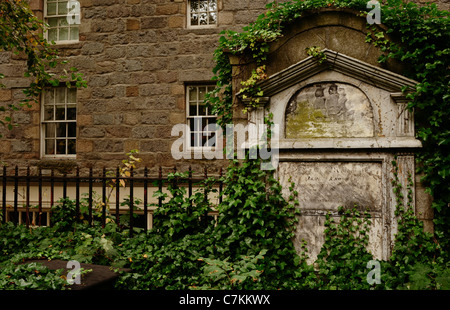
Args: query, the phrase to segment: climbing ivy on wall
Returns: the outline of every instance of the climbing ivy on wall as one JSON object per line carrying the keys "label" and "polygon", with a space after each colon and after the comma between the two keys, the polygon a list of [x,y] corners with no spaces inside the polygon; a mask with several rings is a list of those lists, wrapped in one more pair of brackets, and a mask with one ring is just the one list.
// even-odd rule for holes
{"label": "climbing ivy on wall", "polygon": [[[368,24],[366,43],[378,46],[382,52],[378,62],[382,63],[391,58],[406,63],[408,70],[403,74],[419,82],[415,89],[406,95],[410,102],[408,107],[415,110],[416,135],[423,143],[423,148],[418,154],[419,171],[424,174],[423,181],[433,198],[433,206],[435,213],[435,235],[448,252],[450,235],[450,84],[448,75],[450,47],[449,11],[440,11],[435,4],[426,4],[421,6],[402,0],[386,0],[381,6],[381,22],[387,27],[386,31]],[[249,96],[263,96],[257,82],[267,77],[265,67],[270,43],[280,37],[285,27],[302,16],[307,11],[328,7],[353,9],[361,12],[361,16],[365,16],[369,10],[365,0],[298,0],[282,3],[274,2],[267,4],[267,12],[259,16],[255,22],[244,28],[242,32],[228,30],[224,31],[214,55],[216,63],[214,70],[217,87],[208,95],[208,101],[218,115],[221,126],[232,122],[233,101],[232,94],[232,71],[228,54],[245,56],[249,62],[254,62],[256,67],[249,80],[242,82],[242,91]],[[389,41],[388,36],[395,39]]]}

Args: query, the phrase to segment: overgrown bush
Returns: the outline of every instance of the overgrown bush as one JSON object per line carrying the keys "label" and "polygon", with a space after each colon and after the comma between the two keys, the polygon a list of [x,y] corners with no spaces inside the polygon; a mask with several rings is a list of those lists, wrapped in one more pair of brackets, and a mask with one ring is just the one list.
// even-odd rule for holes
{"label": "overgrown bush", "polygon": [[[60,289],[67,288],[58,280],[59,274],[29,266],[25,261],[38,258],[48,259],[77,260],[82,263],[90,263],[130,268],[131,272],[122,273],[116,285],[117,289],[339,289],[449,289],[449,264],[440,246],[432,236],[424,232],[421,222],[412,214],[410,198],[402,196],[398,178],[393,181],[398,200],[397,210],[398,230],[391,260],[381,262],[381,283],[369,284],[366,279],[368,272],[367,263],[374,258],[367,250],[370,217],[357,209],[339,209],[341,218],[336,222],[329,214],[326,219],[325,242],[314,265],[307,265],[307,252],[297,253],[292,243],[293,231],[297,219],[295,192],[287,200],[282,196],[280,184],[267,172],[259,170],[260,160],[246,160],[242,162],[233,162],[223,180],[225,186],[223,201],[219,206],[212,206],[205,198],[213,184],[207,182],[190,199],[182,187],[172,186],[161,209],[156,214],[163,225],[146,232],[137,228],[131,239],[128,229],[124,229],[112,221],[104,225],[91,226],[71,216],[75,201],[63,200],[54,211],[66,213],[66,218],[60,214],[61,223],[52,227],[28,228],[8,222],[0,227],[0,288],[9,289],[19,285],[21,289],[34,289],[41,288]],[[213,207],[217,207],[220,212],[217,222],[210,221],[206,227],[203,215]],[[17,270],[17,277],[11,277],[12,270]],[[38,269],[40,276],[34,280],[29,280],[39,274],[33,271]],[[175,182],[179,174],[170,176]]]}

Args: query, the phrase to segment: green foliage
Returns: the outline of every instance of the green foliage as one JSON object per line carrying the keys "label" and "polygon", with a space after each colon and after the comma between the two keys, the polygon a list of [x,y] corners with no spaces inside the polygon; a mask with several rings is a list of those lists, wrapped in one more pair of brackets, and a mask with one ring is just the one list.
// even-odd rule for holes
{"label": "green foliage", "polygon": [[392,163],[394,167],[394,178],[392,182],[397,203],[395,212],[398,226],[391,258],[389,264],[385,266],[385,271],[383,274],[383,279],[387,288],[399,289],[404,288],[412,288],[420,286],[437,289],[442,287],[441,283],[429,280],[426,284],[422,284],[425,274],[432,274],[434,270],[446,269],[446,254],[436,238],[430,233],[425,232],[423,228],[423,223],[414,215],[414,211],[412,207],[413,197],[412,195],[413,181],[409,176],[407,188],[407,198],[402,194],[403,189],[398,176],[398,167],[395,159]]}
{"label": "green foliage", "polygon": [[62,274],[63,270],[53,271],[39,263],[33,262],[33,263],[17,265],[8,265],[0,269],[0,288],[6,290],[64,290],[67,283]]}
{"label": "green foliage", "polygon": [[[116,284],[117,289],[139,290],[156,289],[447,289],[449,285],[449,265],[439,246],[430,234],[423,233],[423,227],[411,211],[411,195],[403,197],[396,169],[393,182],[397,198],[398,231],[391,260],[381,262],[381,284],[368,285],[366,278],[369,271],[366,266],[374,257],[367,251],[369,227],[371,223],[370,215],[356,207],[348,209],[339,208],[339,222],[328,213],[325,223],[325,241],[314,265],[307,265],[306,243],[302,246],[304,251],[297,255],[292,239],[299,214],[296,210],[298,204],[293,186],[289,188],[291,194],[285,200],[280,186],[271,173],[260,169],[261,160],[246,160],[242,162],[235,161],[231,163],[223,180],[225,187],[222,204],[214,207],[206,197],[212,188],[212,180],[207,180],[199,191],[189,199],[185,189],[178,182],[187,175],[179,173],[172,174],[170,190],[160,210],[154,213],[160,226],[146,232],[138,229],[131,239],[128,231],[110,220],[103,229],[100,224],[91,227],[74,215],[74,201],[62,200],[54,211],[61,223],[48,227],[28,228],[8,222],[0,227],[0,289],[12,289],[19,285],[18,289],[66,289],[59,273],[27,266],[27,259],[49,259],[76,260],[80,262],[130,268],[132,272],[122,272]],[[204,214],[214,208],[218,208],[220,214],[217,221],[204,222]],[[10,273],[17,270],[14,277]]]}
{"label": "green foliage", "polygon": [[199,287],[195,287],[195,289],[254,289],[257,287],[254,282],[258,281],[260,276],[263,271],[257,270],[257,266],[258,260],[264,259],[265,249],[258,254],[259,255],[242,256],[240,261],[234,262],[229,262],[228,258],[224,260],[201,258],[198,260],[203,261],[207,264],[203,268],[206,285]]}
{"label": "green foliage", "polygon": [[219,207],[219,218],[213,234],[216,239],[215,256],[222,259],[229,257],[232,262],[238,260],[243,256],[257,255],[260,251],[265,250],[264,259],[260,260],[259,270],[263,271],[261,282],[267,288],[281,288],[286,285],[291,273],[295,270],[298,263],[296,251],[291,240],[293,236],[296,222],[296,204],[285,200],[282,195],[282,189],[279,183],[274,179],[271,171],[260,169],[261,160],[246,160],[243,162],[233,161],[228,168],[224,181],[225,186],[223,203]]}
{"label": "green foliage", "polygon": [[355,205],[354,209],[345,209],[339,206],[338,211],[341,215],[339,223],[336,224],[334,218],[329,214],[327,214],[325,224],[325,242],[321,249],[316,262],[318,269],[318,281],[320,289],[369,289],[370,285],[367,282],[366,278],[368,271],[366,267],[368,262],[373,259],[372,254],[368,252],[367,248],[369,239],[370,214],[366,212],[362,215]]}
{"label": "green foliage", "polygon": [[[168,175],[168,182],[167,189],[170,193],[170,197],[169,201],[165,202],[169,195],[160,191],[155,192],[154,197],[163,199],[163,205],[155,210],[154,217],[154,224],[163,235],[167,235],[170,239],[175,239],[188,233],[193,234],[204,231],[211,223],[211,217],[207,215],[212,210],[212,206],[207,196],[210,192],[215,192],[212,187],[216,181],[212,178],[205,180],[202,187],[190,197],[187,197],[187,193],[186,188],[179,185],[180,181],[188,178],[188,174],[176,172]],[[158,204],[153,205],[158,207]]]}
{"label": "green foliage", "polygon": [[[53,72],[56,67],[68,63],[59,58],[57,50],[52,48],[52,44],[46,41],[42,33],[46,30],[47,25],[36,17],[31,10],[27,1],[17,0],[2,0],[0,3],[0,52],[5,51],[10,51],[17,55],[22,55],[26,61],[26,70],[23,75],[26,77],[32,77],[29,86],[23,90],[25,97],[18,105],[14,103],[4,106],[0,106],[0,112],[8,110],[12,111],[16,111],[24,106],[31,107],[31,103],[38,103],[39,96],[45,87],[52,86],[58,86],[62,81],[69,87],[86,87],[86,81],[84,81],[82,74],[78,73],[76,68],[63,69],[64,74],[58,76]],[[10,116],[6,116],[0,123],[10,129],[12,129],[14,125]],[[0,79],[6,77],[0,73]],[[0,83],[0,88],[5,86]]]}
{"label": "green foliage", "polygon": [[208,214],[212,209],[211,203],[207,197],[213,191],[214,180],[211,178],[204,181],[200,189],[189,198],[185,187],[180,185],[181,181],[189,176],[185,173],[173,173],[168,176],[168,194],[160,191],[155,192],[154,196],[163,198],[163,204],[154,211],[154,229],[147,234],[140,234],[122,243],[119,248],[121,259],[116,265],[132,268],[134,273],[123,274],[117,285],[118,288],[137,289],[186,289],[192,285],[198,284],[200,280],[201,263],[198,258],[210,255],[212,243],[211,231],[214,223],[212,219]]}
{"label": "green foliage", "polygon": [[306,51],[308,55],[313,57],[317,59],[319,64],[321,64],[326,58],[326,56],[320,47],[316,46],[306,47]]}

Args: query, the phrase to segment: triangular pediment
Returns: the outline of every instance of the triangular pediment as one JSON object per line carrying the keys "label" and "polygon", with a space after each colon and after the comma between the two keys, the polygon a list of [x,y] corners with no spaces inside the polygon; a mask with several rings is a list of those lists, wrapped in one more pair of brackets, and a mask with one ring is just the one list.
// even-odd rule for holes
{"label": "triangular pediment", "polygon": [[326,58],[319,61],[319,59],[311,56],[271,76],[259,84],[263,92],[265,97],[269,97],[290,87],[301,81],[327,70],[335,71],[362,81],[366,83],[393,93],[401,92],[403,87],[414,88],[417,82],[403,76],[367,63],[352,57],[327,49],[321,51]]}

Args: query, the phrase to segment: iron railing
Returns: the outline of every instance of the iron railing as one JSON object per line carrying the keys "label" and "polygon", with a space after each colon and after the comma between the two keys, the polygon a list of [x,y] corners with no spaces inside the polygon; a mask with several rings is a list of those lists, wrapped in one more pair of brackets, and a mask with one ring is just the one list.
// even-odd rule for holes
{"label": "iron railing", "polygon": [[[163,200],[162,196],[152,199],[150,193],[157,191],[164,191],[169,183],[168,176],[170,172],[176,172],[176,167],[164,176],[160,166],[156,175],[150,175],[147,167],[137,173],[131,168],[128,175],[124,176],[118,168],[112,169],[103,169],[94,173],[93,168],[89,168],[89,172],[81,176],[79,167],[74,174],[59,173],[52,168],[43,175],[43,170],[39,169],[32,174],[29,167],[19,170],[17,166],[10,170],[4,165],[2,177],[0,177],[2,206],[0,214],[2,224],[8,221],[18,224],[24,224],[28,226],[52,226],[51,214],[53,206],[61,201],[64,205],[65,199],[73,199],[75,203],[75,212],[79,216],[81,202],[87,204],[88,210],[87,220],[93,226],[93,214],[96,202],[94,196],[99,190],[100,196],[95,198],[101,201],[101,226],[105,226],[108,211],[110,215],[114,215],[116,223],[120,224],[120,215],[126,214],[130,216],[128,223],[131,234],[135,225],[135,213],[145,220],[138,224],[146,231],[152,227],[152,216],[154,208],[162,206]],[[217,203],[221,203],[223,186],[221,168],[218,175],[209,176],[206,167],[201,175],[194,176],[190,166],[184,177],[178,177],[174,179],[178,186],[185,186],[188,197],[192,197],[194,189],[201,188],[200,183],[208,179],[213,179],[215,183]],[[142,201],[143,206],[136,209],[135,200]],[[128,203],[124,206],[123,201],[124,197],[128,197]],[[115,199],[110,201],[111,195]],[[126,187],[121,181],[125,181]]]}

